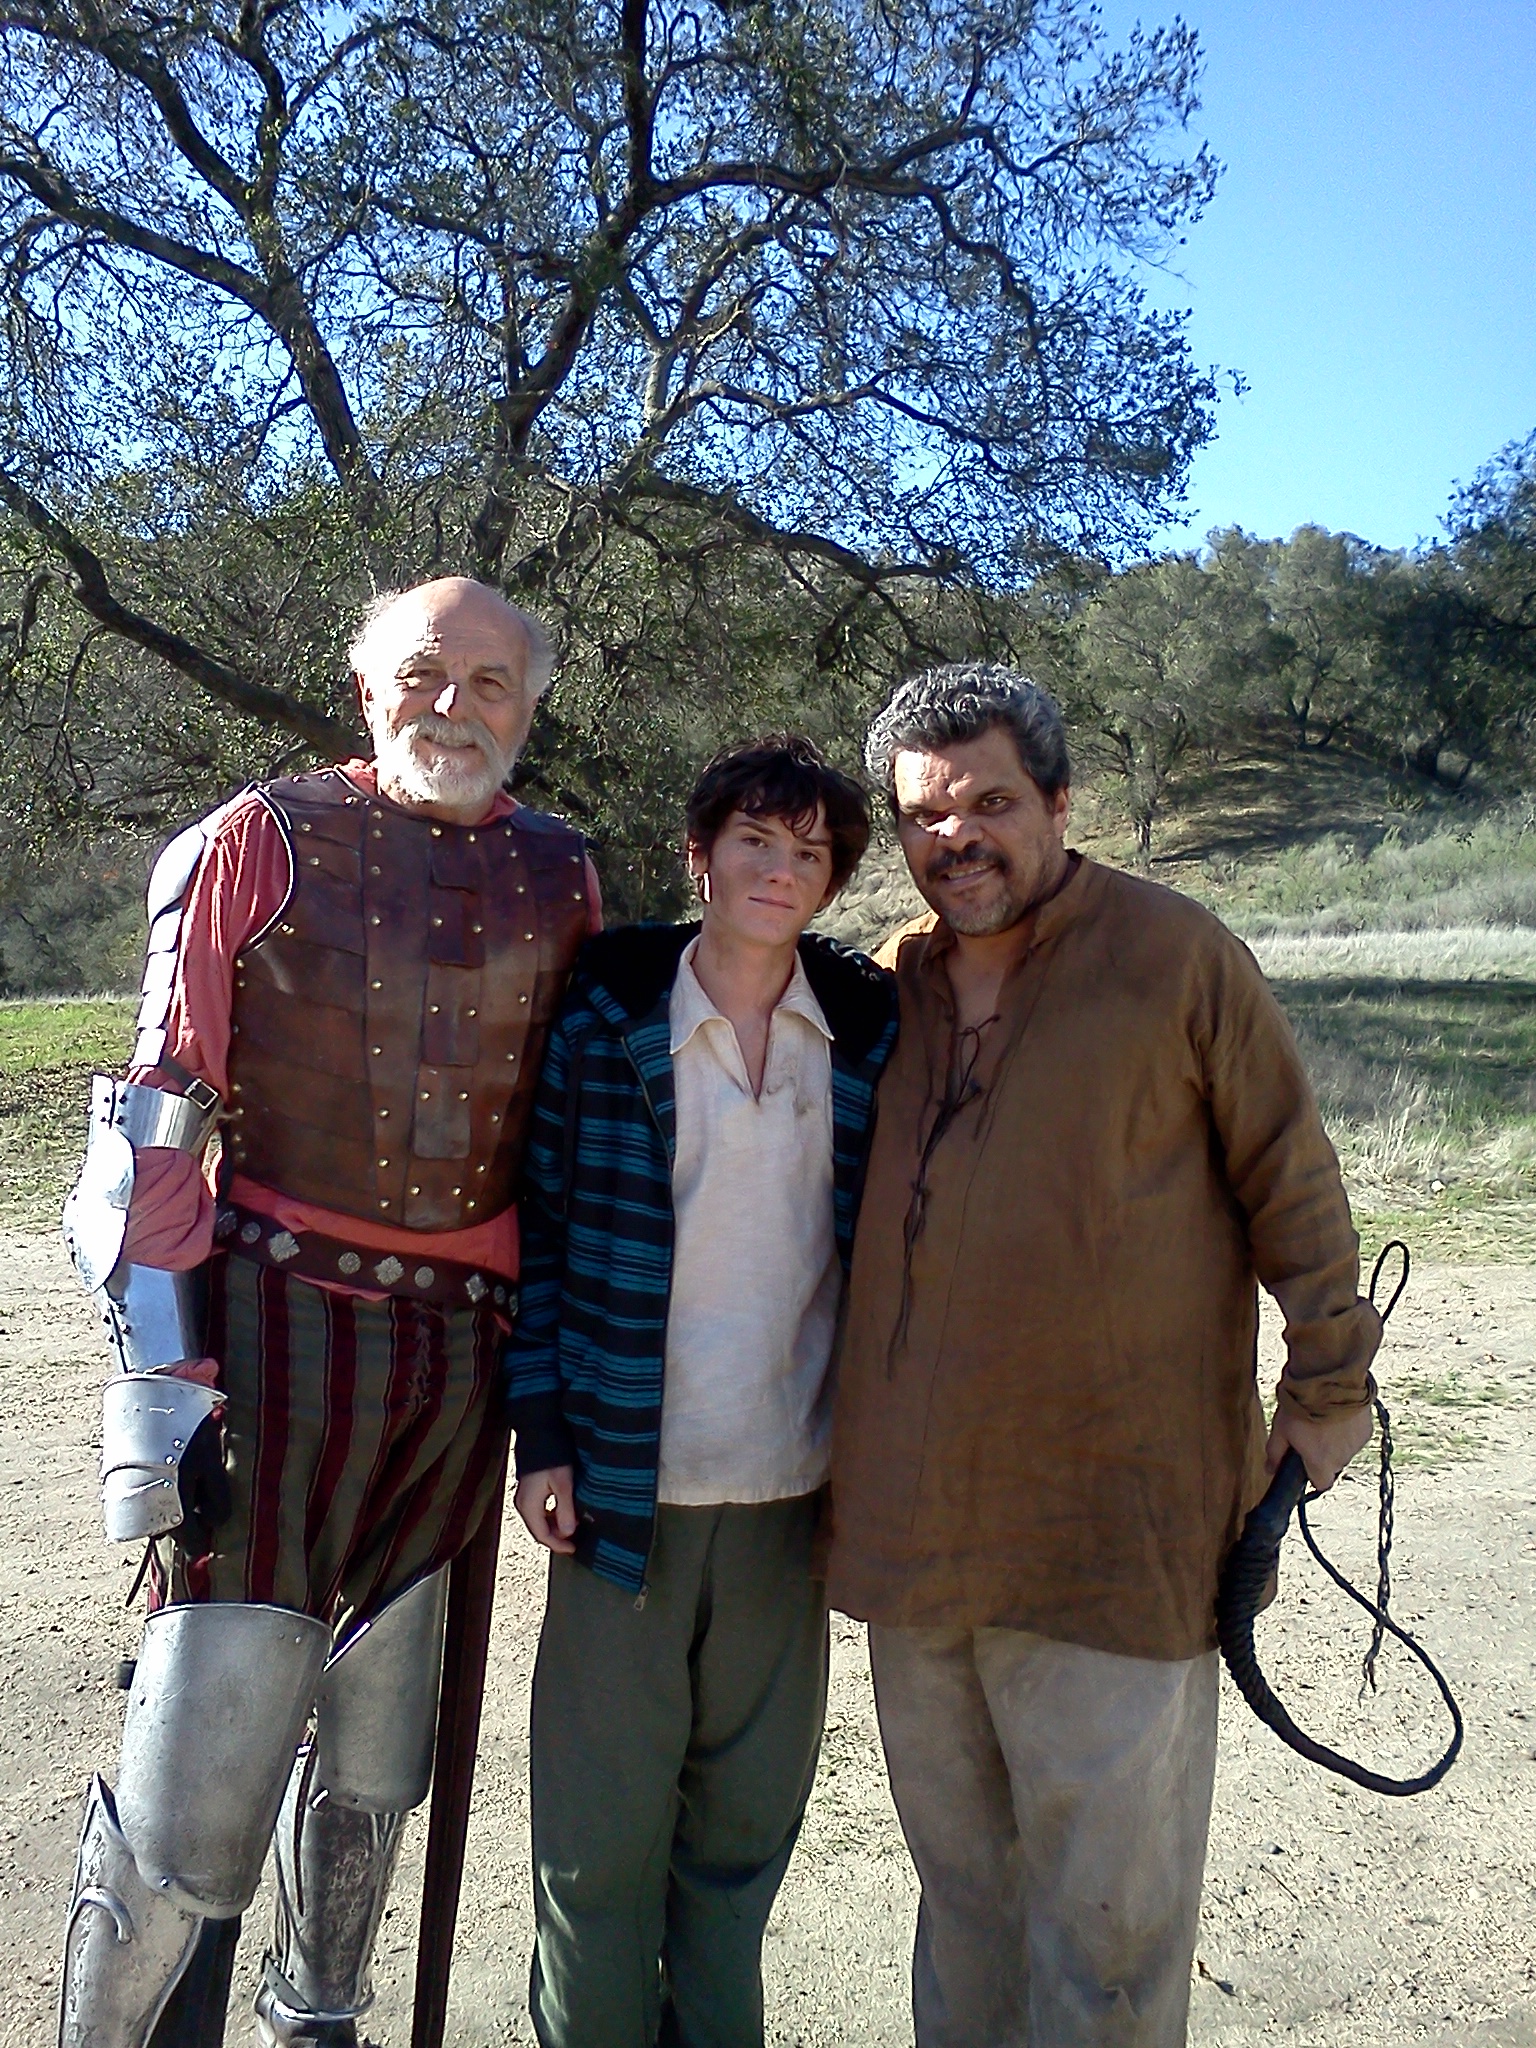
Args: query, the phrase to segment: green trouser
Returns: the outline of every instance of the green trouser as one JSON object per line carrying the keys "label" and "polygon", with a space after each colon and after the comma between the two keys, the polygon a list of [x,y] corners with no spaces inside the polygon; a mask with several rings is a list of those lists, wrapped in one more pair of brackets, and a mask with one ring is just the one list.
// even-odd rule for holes
{"label": "green trouser", "polygon": [[659,1508],[644,1603],[565,1556],[554,1556],[533,1688],[531,1770],[536,1942],[529,1999],[542,2048],[760,2048],[764,2035],[760,1944],[795,1843],[815,1773],[826,1700],[828,1639],[822,1582],[811,1575],[819,1495],[758,1505]]}

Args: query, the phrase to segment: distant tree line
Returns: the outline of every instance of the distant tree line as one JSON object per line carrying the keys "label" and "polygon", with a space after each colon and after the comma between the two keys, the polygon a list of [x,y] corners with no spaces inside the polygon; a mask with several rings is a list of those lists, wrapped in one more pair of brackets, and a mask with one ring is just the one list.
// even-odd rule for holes
{"label": "distant tree line", "polygon": [[1354,536],[1304,526],[1287,540],[1260,540],[1235,529],[1213,534],[1204,551],[1168,555],[1113,572],[1079,572],[1064,590],[1045,577],[1032,595],[1039,667],[1068,708],[1079,756],[1108,779],[1145,859],[1179,776],[1201,758],[1279,743],[1301,751],[1350,750],[1401,776],[1404,789],[1486,795],[1536,786],[1536,439],[1535,435],[1502,451],[1452,500],[1443,542],[1417,551],[1381,550]]}

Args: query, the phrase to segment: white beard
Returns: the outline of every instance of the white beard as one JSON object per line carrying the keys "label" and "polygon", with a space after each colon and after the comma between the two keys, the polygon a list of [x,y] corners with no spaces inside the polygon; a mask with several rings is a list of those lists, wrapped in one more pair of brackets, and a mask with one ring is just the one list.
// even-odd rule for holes
{"label": "white beard", "polygon": [[[505,781],[515,761],[516,751],[500,747],[486,726],[478,720],[449,720],[429,711],[407,722],[396,732],[379,736],[375,744],[379,782],[410,800],[463,807],[489,803]],[[420,740],[439,742],[442,749],[429,758],[417,748]]]}

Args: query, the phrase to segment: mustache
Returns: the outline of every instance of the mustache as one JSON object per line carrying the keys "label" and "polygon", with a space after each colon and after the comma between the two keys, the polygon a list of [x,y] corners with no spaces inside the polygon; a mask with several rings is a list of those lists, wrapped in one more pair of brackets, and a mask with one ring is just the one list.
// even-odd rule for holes
{"label": "mustache", "polygon": [[929,879],[940,879],[962,867],[985,867],[1001,873],[1008,873],[1009,864],[1001,855],[978,847],[961,851],[942,847],[928,864],[927,872]]}
{"label": "mustache", "polygon": [[407,744],[420,737],[448,749],[457,750],[477,749],[490,760],[498,759],[502,751],[488,727],[476,719],[453,720],[431,711],[420,714],[402,726],[398,738]]}

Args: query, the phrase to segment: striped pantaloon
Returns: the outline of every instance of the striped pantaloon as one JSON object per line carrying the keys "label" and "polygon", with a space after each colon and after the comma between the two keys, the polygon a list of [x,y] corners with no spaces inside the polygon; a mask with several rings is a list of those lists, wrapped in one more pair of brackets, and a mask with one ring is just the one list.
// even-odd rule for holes
{"label": "striped pantaloon", "polygon": [[347,1628],[379,1609],[394,1594],[452,1559],[476,1532],[497,1481],[506,1434],[500,1420],[499,1380],[506,1326],[490,1304],[450,1311],[403,1299],[374,1300],[332,1292],[228,1253],[211,1266],[209,1354],[221,1360],[226,1458],[235,1505],[204,1568],[190,1568],[186,1590],[194,1597],[285,1605]]}

